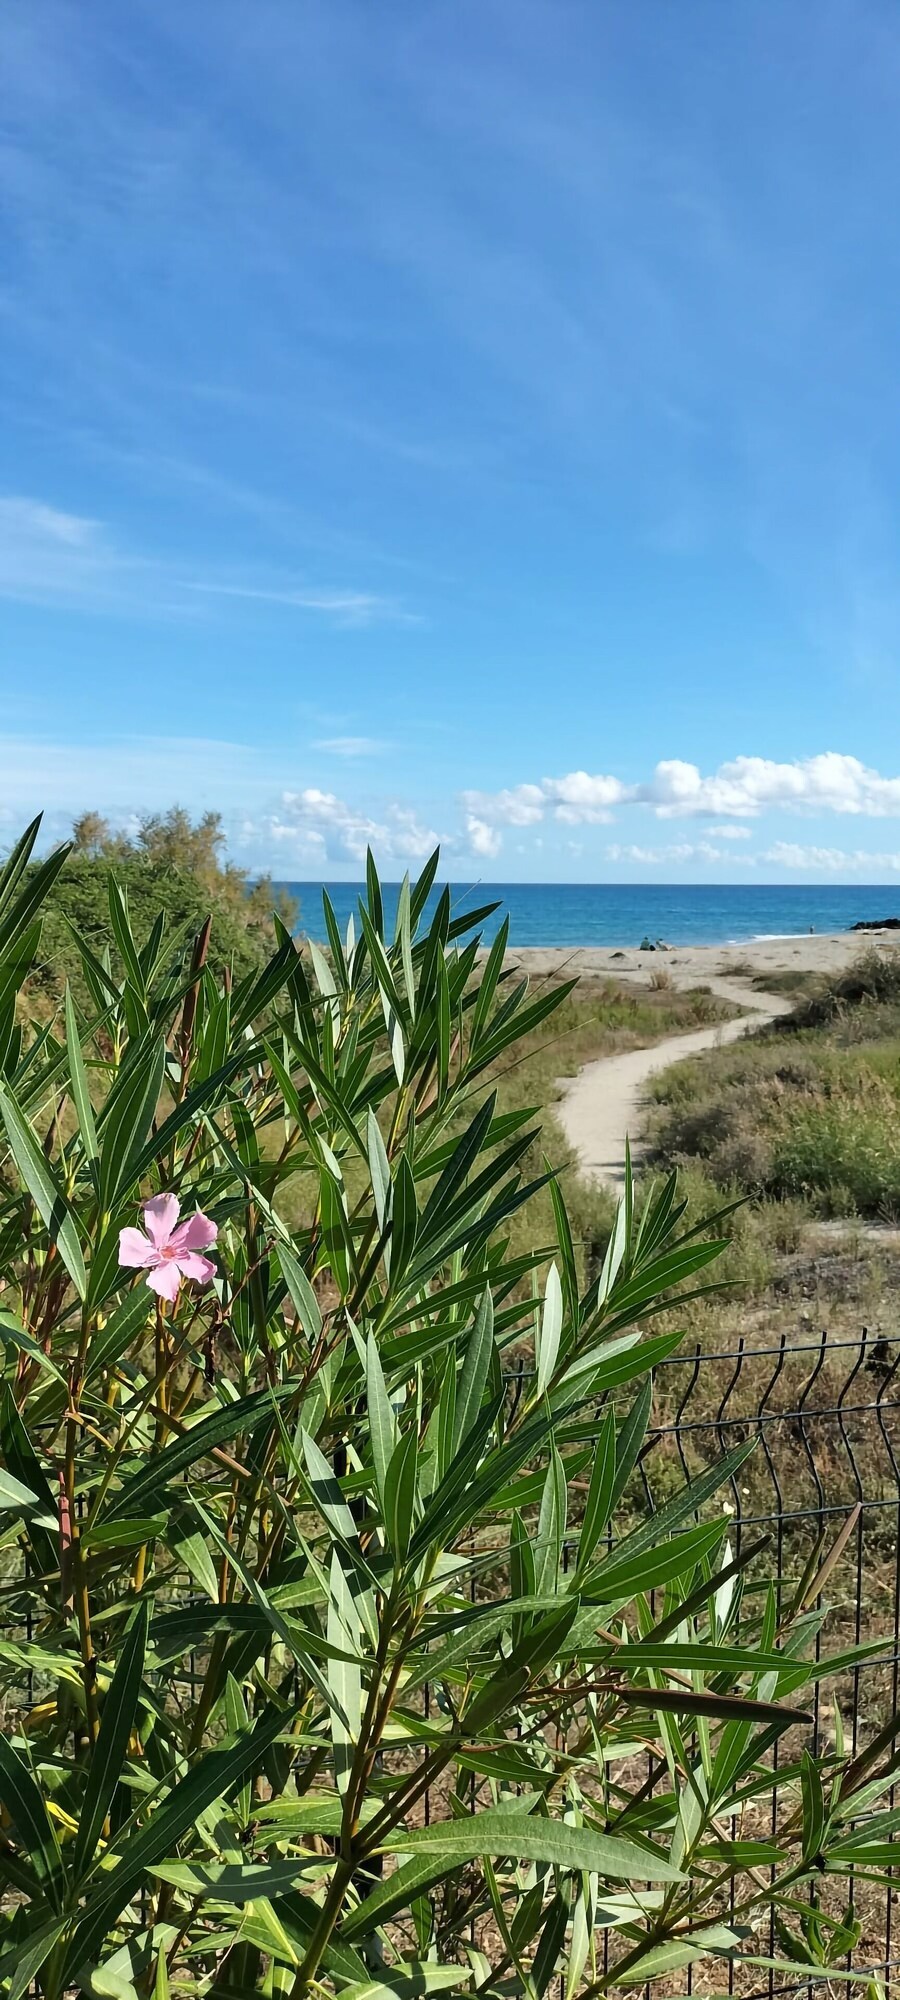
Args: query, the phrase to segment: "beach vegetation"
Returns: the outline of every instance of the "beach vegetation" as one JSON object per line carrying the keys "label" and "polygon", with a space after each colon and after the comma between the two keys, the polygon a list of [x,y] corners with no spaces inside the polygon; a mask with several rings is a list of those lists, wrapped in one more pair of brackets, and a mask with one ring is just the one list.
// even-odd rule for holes
{"label": "beach vegetation", "polygon": [[722,1189],[738,1186],[761,1202],[801,1201],[811,1216],[898,1220],[900,1207],[900,960],[868,952],[853,967],[819,986],[788,1015],[767,1030],[667,1070],[650,1085],[656,1111],[651,1123],[652,1150],[661,1163],[696,1161]]}
{"label": "beach vegetation", "polygon": [[[505,938],[479,956],[484,909],[457,914],[446,891],[423,923],[437,858],[402,892],[391,932],[373,863],[351,935],[306,952],[276,917],[263,965],[238,978],[216,965],[210,928],[170,927],[163,906],[144,939],[133,929],[129,874],[109,862],[110,958],[77,935],[84,1000],[65,982],[52,1015],[29,1013],[29,983],[65,850],[33,863],[34,824],[0,873],[0,1509],[1,1513],[0,1974],[5,1999],[169,2000],[169,1995],[414,2000],[437,1992],[538,2000],[561,1978],[568,2000],[694,1980],[868,1983],[849,1886],[856,1876],[892,1886],[896,1716],[862,1744],[842,1716],[867,1644],[829,1647],[826,1622],[852,1525],[829,1522],[812,1566],[789,1576],[763,1536],[734,1543],[721,1496],[754,1454],[751,1437],[678,1477],[666,1463],[657,1505],[634,1507],[634,1474],[654,1502],[653,1379],[683,1334],[657,1328],[677,1296],[683,1325],[717,1279],[726,1246],[718,1228],[690,1215],[673,1174],[640,1203],[629,1172],[602,1266],[584,1282],[564,1192],[533,1115],[484,1087],[571,1002],[565,982],[531,986],[505,963]],[[549,1189],[554,1242],[514,1248],[509,1229]],[[508,1359],[526,1341],[533,1368],[512,1380]],[[827,1698],[835,1723],[823,1749],[814,1722]]]}

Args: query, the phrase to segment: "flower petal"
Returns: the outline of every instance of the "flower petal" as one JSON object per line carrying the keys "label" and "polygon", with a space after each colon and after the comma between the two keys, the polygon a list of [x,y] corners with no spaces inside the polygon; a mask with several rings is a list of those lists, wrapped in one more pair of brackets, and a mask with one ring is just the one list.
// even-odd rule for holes
{"label": "flower petal", "polygon": [[148,1272],[146,1284],[162,1297],[173,1303],[177,1297],[181,1279],[181,1271],[175,1260],[167,1260]]}
{"label": "flower petal", "polygon": [[180,1205],[175,1194],[162,1194],[143,1202],[142,1210],[146,1231],[156,1248],[164,1249],[178,1220]]}
{"label": "flower petal", "polygon": [[119,1240],[119,1265],[128,1268],[142,1268],[150,1264],[157,1254],[149,1238],[138,1228],[127,1227],[121,1230]]}
{"label": "flower petal", "polygon": [[184,1251],[199,1251],[216,1244],[218,1232],[217,1225],[199,1211],[179,1224],[173,1232],[170,1240],[171,1246],[179,1256]]}
{"label": "flower petal", "polygon": [[177,1263],[184,1277],[202,1284],[208,1283],[216,1274],[216,1267],[211,1260],[192,1251],[179,1252]]}

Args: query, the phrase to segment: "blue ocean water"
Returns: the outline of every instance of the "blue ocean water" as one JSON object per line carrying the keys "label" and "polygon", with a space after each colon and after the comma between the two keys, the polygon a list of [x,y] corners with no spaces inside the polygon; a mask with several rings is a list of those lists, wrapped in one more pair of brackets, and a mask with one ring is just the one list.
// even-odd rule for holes
{"label": "blue ocean water", "polygon": [[[636,948],[644,935],[676,945],[718,944],[809,932],[832,933],[848,930],[855,921],[900,913],[900,888],[853,885],[754,885],[501,884],[453,885],[453,904],[461,910],[496,902],[500,909],[482,927],[488,942],[504,914],[509,913],[511,942],[517,946],[605,946]],[[299,882],[284,884],[300,905],[299,930],[320,942],[326,938],[321,899],[323,885],[328,889],[342,934],[364,891],[364,884]],[[398,884],[383,884],[386,923],[392,927],[396,911]],[[433,891],[427,908],[433,909],[439,891]]]}

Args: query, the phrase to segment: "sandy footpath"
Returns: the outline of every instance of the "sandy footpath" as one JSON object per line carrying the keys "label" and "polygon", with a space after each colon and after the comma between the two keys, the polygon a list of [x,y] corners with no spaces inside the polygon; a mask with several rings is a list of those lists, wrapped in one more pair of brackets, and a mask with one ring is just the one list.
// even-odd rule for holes
{"label": "sandy footpath", "polygon": [[707,985],[714,993],[745,1010],[741,1017],[724,1024],[667,1038],[653,1046],[603,1058],[583,1066],[575,1077],[560,1079],[561,1099],[554,1110],[584,1174],[619,1190],[624,1180],[625,1136],[630,1136],[633,1157],[639,1157],[641,1124],[648,1080],[676,1061],[732,1041],[791,1009],[791,1000],[754,987],[753,978],[788,970],[834,973],[851,964],[865,948],[900,952],[900,933],[848,934],[825,937],[816,935],[755,941],[739,946],[674,948],[666,952],[616,951],[611,948],[589,947],[576,950],[532,948],[512,954],[533,975],[576,972],[583,977],[612,975],[636,984],[648,985],[652,971],[665,968],[677,988]]}

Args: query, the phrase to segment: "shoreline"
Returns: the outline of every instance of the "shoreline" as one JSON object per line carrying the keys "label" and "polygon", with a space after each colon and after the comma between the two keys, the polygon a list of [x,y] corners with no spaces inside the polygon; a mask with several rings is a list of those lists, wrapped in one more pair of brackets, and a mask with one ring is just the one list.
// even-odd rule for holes
{"label": "shoreline", "polygon": [[864,954],[873,950],[884,956],[900,955],[900,932],[879,930],[862,932],[816,933],[761,937],[735,943],[682,945],[672,942],[667,950],[646,950],[625,946],[516,946],[512,939],[506,956],[527,972],[538,975],[578,975],[582,977],[612,977],[646,985],[654,973],[668,972],[674,985],[682,987],[720,977],[740,980],[790,972],[818,974],[826,978],[844,971]]}

